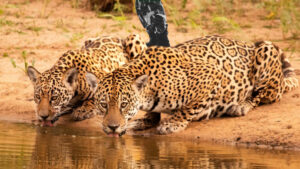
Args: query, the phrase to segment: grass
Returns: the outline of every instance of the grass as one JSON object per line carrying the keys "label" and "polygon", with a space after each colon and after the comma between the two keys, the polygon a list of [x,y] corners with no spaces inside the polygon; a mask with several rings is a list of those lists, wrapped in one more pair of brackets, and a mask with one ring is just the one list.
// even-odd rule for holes
{"label": "grass", "polygon": [[6,52],[4,52],[2,56],[5,58],[9,57],[8,53]]}
{"label": "grass", "polygon": [[72,34],[71,39],[70,37],[70,41],[73,45],[74,44],[80,40],[84,37],[84,34],[80,32],[81,33],[76,33]]}
{"label": "grass", "polygon": [[120,0],[116,0],[116,2],[114,6],[114,10],[116,10],[120,15],[124,17],[124,12],[123,11],[126,7],[120,3]]}
{"label": "grass", "polygon": [[166,13],[170,16],[168,16],[170,21],[175,25],[176,29],[177,32],[186,33],[187,33],[189,28],[196,29],[194,28],[199,28],[201,29],[199,17],[199,11],[198,9],[194,9],[190,11],[185,15],[182,15],[184,8],[185,10],[186,4],[188,2],[184,1],[182,2],[179,8],[177,3],[173,3],[168,1],[162,0]]}
{"label": "grass", "polygon": [[55,27],[64,31],[65,32],[69,32],[69,31],[66,26],[63,20],[64,19],[60,19],[56,21],[55,26]]}
{"label": "grass", "polygon": [[299,44],[299,39],[293,39],[295,38],[291,39],[290,38],[289,46],[283,49],[284,51],[288,51],[290,52],[290,56],[288,57],[292,57],[296,54],[295,53],[300,51],[299,48],[300,42]]}
{"label": "grass", "polygon": [[0,27],[5,26],[14,26],[15,25],[14,22],[11,21],[6,19],[7,18],[0,18]]}
{"label": "grass", "polygon": [[21,30],[15,29],[13,29],[13,32],[15,32],[21,35],[25,35],[26,33]]}
{"label": "grass", "polygon": [[125,15],[124,14],[124,10],[128,9],[127,8],[125,5],[121,4],[119,0],[116,0],[116,4],[115,2],[113,9],[113,12],[109,13],[98,12],[98,10],[96,16],[100,18],[105,18],[112,19],[116,21],[125,21],[127,19]]}
{"label": "grass", "polygon": [[250,24],[243,24],[245,25],[240,25],[241,28],[246,28],[244,29],[248,28],[252,28],[252,25]]}
{"label": "grass", "polygon": [[[253,23],[247,21],[248,14],[248,10],[253,8],[245,7],[244,3],[248,3],[253,7],[260,7],[263,15],[263,19],[267,22],[260,27],[271,29],[280,27],[283,39],[298,39],[300,34],[300,14],[299,10],[300,4],[300,0],[264,0],[260,1],[256,0],[245,0],[241,1],[227,0],[181,0],[177,1],[171,0],[162,0],[167,16],[168,22],[174,24],[176,31],[184,33],[192,29],[195,29],[200,31],[209,30],[208,33],[212,33],[216,32],[220,34],[237,31],[241,29],[256,27]],[[135,25],[127,22],[130,18],[131,15],[126,15],[126,10],[128,7],[122,4],[120,0],[116,0],[113,11],[108,13],[96,12],[96,16],[100,18],[107,18],[116,22],[110,26],[101,25],[100,29],[103,32],[114,32],[124,28],[128,32],[132,32],[136,31],[141,32],[145,32],[145,30],[140,23]],[[19,8],[22,3],[16,3],[14,4],[6,4],[0,7],[0,28],[4,26],[14,26],[20,23],[10,18],[5,16],[10,12],[7,8]],[[72,27],[69,27],[64,23],[65,19],[59,19],[54,22],[56,28],[60,29],[64,32],[69,32],[70,39],[69,44],[74,44],[83,38],[83,33],[72,33]],[[39,35],[44,28],[39,25],[33,25],[22,28],[7,28],[22,35],[24,31],[29,30]],[[50,4],[51,0],[41,0],[42,6],[39,12],[41,17],[46,18],[49,16]],[[70,2],[73,8],[78,8],[82,7],[82,0],[65,0]],[[24,14],[21,9],[12,9],[15,11],[19,10],[15,15],[16,18],[33,19],[35,18],[30,18],[22,17]],[[34,1],[26,0],[26,4],[31,3]],[[237,21],[243,17],[243,22],[240,23]],[[87,29],[83,25],[80,30]],[[255,18],[261,15],[254,15]],[[134,8],[134,4],[130,7]],[[133,17],[138,18],[134,14]]]}
{"label": "grass", "polygon": [[[98,18],[102,18],[111,19],[117,22],[117,23],[112,26],[114,27],[118,27],[120,29],[124,29],[128,30],[130,29],[126,21],[131,18],[128,18],[126,17],[123,10],[128,11],[128,7],[122,4],[121,4],[119,0],[116,0],[116,3],[114,5],[113,12],[109,13],[99,12],[96,13],[96,15]],[[132,2],[134,2],[133,0]]]}
{"label": "grass", "polygon": [[70,1],[72,8],[79,8],[80,7],[79,0],[72,0]]}
{"label": "grass", "polygon": [[43,28],[38,26],[35,26],[35,23],[34,25],[27,27],[27,31],[28,30],[32,31],[36,33],[36,35],[39,35],[39,32],[42,31]]}
{"label": "grass", "polygon": [[5,33],[3,34],[8,35],[12,33],[18,33],[20,35],[25,35],[26,33],[19,29],[15,28],[10,28],[6,29]]}
{"label": "grass", "polygon": [[18,18],[24,17],[28,17],[29,16],[25,16],[24,10],[20,9],[14,13],[15,17]]}
{"label": "grass", "polygon": [[49,14],[51,13],[47,14],[46,13],[49,3],[52,1],[48,0],[43,0],[43,7],[41,11],[40,16],[42,18],[47,18],[51,15]]}
{"label": "grass", "polygon": [[3,6],[6,8],[19,8],[20,5],[16,4],[7,4]]}
{"label": "grass", "polygon": [[269,29],[278,28],[280,26],[278,25],[273,24],[269,24],[267,25],[263,25],[263,27]]}
{"label": "grass", "polygon": [[240,27],[238,23],[229,17],[234,11],[233,9],[232,11],[233,5],[232,1],[226,0],[225,1],[221,0],[204,0],[202,1],[194,0],[191,2],[193,7],[188,11],[185,10],[188,1],[184,0],[180,1],[180,3],[168,0],[163,0],[163,2],[165,9],[168,14],[171,21],[175,26],[177,31],[185,33],[190,29],[198,29],[202,30],[202,26],[211,29],[212,26],[213,30],[219,33],[224,33],[228,31],[234,31],[239,30]]}
{"label": "grass", "polygon": [[107,29],[107,25],[106,24],[102,24],[104,25],[101,25],[101,30],[102,32],[106,30]]}
{"label": "grass", "polygon": [[4,10],[2,9],[0,9],[0,15],[3,15],[4,14]]}
{"label": "grass", "polygon": [[239,24],[233,20],[228,18],[224,16],[216,16],[212,18],[213,25],[214,25],[218,33],[224,33],[228,31],[235,30],[239,30],[240,28]]}
{"label": "grass", "polygon": [[279,1],[275,0],[270,0],[266,1],[263,1],[262,5],[267,12],[268,10],[268,16],[267,14],[266,19],[273,20],[279,20],[283,38],[285,39],[289,36],[296,39],[299,37],[300,31],[300,11],[299,13],[300,8],[300,4],[299,0],[283,0]]}
{"label": "grass", "polygon": [[141,27],[137,26],[133,24],[132,23],[132,28],[137,31],[140,32],[146,31],[145,30],[145,29]]}
{"label": "grass", "polygon": [[30,63],[27,58],[28,55],[27,50],[26,52],[25,50],[21,52],[22,64],[24,66],[21,66],[17,65],[16,61],[12,58],[11,58],[7,52],[4,52],[2,56],[5,58],[9,58],[11,63],[13,67],[21,70],[26,74],[27,74],[28,66],[33,66],[33,68],[35,64],[35,60],[33,57],[33,59]]}

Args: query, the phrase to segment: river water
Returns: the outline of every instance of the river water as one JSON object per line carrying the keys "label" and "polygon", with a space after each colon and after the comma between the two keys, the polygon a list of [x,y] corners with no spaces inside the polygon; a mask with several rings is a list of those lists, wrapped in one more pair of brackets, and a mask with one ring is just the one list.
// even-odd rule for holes
{"label": "river water", "polygon": [[97,131],[89,131],[82,129],[74,129],[57,126],[51,128],[34,126],[27,124],[16,124],[0,122],[0,168],[9,169],[28,168],[53,169],[60,168],[67,169],[80,168],[89,169],[96,168],[121,169],[138,168],[155,169],[166,168],[183,169],[187,168],[232,169],[241,169],[245,168],[262,169],[268,168],[289,169],[300,169],[300,152],[289,151],[246,148],[240,148],[233,146],[226,146],[214,144],[202,143],[195,143],[181,139],[170,138],[165,136],[144,137],[140,136],[127,136],[120,138],[110,138]]}

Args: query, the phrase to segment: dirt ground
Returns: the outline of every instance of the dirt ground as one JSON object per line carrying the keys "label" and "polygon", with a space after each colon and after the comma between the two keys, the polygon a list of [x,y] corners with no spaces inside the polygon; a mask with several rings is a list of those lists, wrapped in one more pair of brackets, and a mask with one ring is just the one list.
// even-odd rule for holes
{"label": "dirt ground", "polygon": [[[28,62],[35,60],[35,66],[38,70],[43,71],[51,67],[60,55],[67,50],[72,49],[79,48],[85,39],[98,36],[109,35],[125,37],[130,33],[139,33],[147,40],[148,38],[146,33],[143,29],[136,15],[127,15],[128,19],[122,23],[109,19],[97,18],[95,12],[89,11],[85,9],[72,8],[68,1],[60,0],[51,1],[47,6],[41,1],[1,0],[0,5],[0,56],[0,79],[0,120],[15,122],[35,123],[35,118],[33,96],[33,88],[28,78],[21,69],[12,67],[11,59],[14,59],[18,66],[24,67],[24,63],[21,56],[23,51],[25,51]],[[300,150],[300,90],[298,87],[295,91],[285,94],[280,102],[274,104],[261,106],[250,112],[247,116],[234,118],[219,118],[206,121],[194,122],[183,132],[159,137],[178,137],[195,140],[204,141],[210,141],[228,144],[236,144],[246,146],[266,147],[280,149],[287,149]],[[295,52],[286,51],[287,56],[290,56],[290,60],[296,71],[298,79],[300,80],[300,62],[299,41],[282,40],[282,34],[279,27],[275,27],[271,29],[266,27],[269,21],[260,20],[260,16],[265,15],[263,11],[254,7],[248,6],[248,12],[236,19],[240,25],[252,25],[243,27],[239,30],[227,32],[223,35],[236,39],[247,41],[267,40],[274,41],[283,49],[288,48],[292,43],[298,45]],[[215,34],[214,30],[206,28],[196,29],[190,29],[185,33],[177,32],[174,24],[169,23],[169,36],[171,45],[208,34]],[[63,117],[58,121],[57,125],[64,125],[70,127],[76,127],[85,128],[93,130],[100,130],[98,117],[80,122],[75,122],[71,121],[69,115]],[[150,136],[153,130],[134,133],[129,133],[129,135],[141,135]]]}

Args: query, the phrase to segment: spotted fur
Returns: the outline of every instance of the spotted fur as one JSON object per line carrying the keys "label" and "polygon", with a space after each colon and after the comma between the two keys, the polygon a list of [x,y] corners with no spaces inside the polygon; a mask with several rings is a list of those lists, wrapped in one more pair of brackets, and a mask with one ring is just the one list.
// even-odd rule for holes
{"label": "spotted fur", "polygon": [[[142,129],[148,128],[160,123],[157,128],[159,133],[165,134],[184,130],[191,121],[215,117],[219,117],[225,114],[232,116],[241,116],[245,115],[252,109],[260,104],[279,101],[285,91],[289,91],[298,86],[298,80],[292,75],[293,71],[289,63],[279,48],[270,42],[259,42],[254,44],[237,41],[217,36],[207,36],[180,44],[174,47],[150,47],[142,53],[139,59],[135,60],[127,65],[112,72],[105,76],[99,84],[95,94],[95,104],[97,109],[105,116],[102,125],[105,132],[109,134],[124,134],[127,128]],[[147,112],[146,118],[136,120],[130,123],[128,122],[140,109]],[[160,113],[169,113],[171,117],[160,122]]]}
{"label": "spotted fur", "polygon": [[[127,63],[136,56],[135,51],[144,50],[146,47],[145,43],[142,41],[138,35],[130,35],[125,40],[115,37],[108,37],[108,36],[86,40],[84,46],[79,50],[71,50],[64,53],[50,69],[42,73],[38,72],[35,68],[31,67],[28,68],[28,74],[34,86],[34,99],[37,105],[37,116],[41,121],[54,123],[61,114],[72,112],[72,116],[74,120],[81,120],[93,117],[96,113],[92,103],[93,101],[93,95],[97,85],[98,79],[100,79],[106,74]],[[125,46],[130,44],[130,48]]]}

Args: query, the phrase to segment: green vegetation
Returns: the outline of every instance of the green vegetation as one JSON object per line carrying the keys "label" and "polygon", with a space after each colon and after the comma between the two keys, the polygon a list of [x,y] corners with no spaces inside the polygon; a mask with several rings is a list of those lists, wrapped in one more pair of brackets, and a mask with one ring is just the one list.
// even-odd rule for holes
{"label": "green vegetation", "polygon": [[109,13],[97,12],[97,17],[102,18],[112,19],[113,20],[117,22],[113,27],[118,27],[119,29],[123,29],[128,27],[127,23],[126,25],[126,20],[129,19],[125,16],[123,11],[126,9],[126,6],[122,4],[121,4],[119,0],[117,0],[115,4],[114,5],[113,12]]}
{"label": "green vegetation", "polygon": [[101,18],[112,19],[115,21],[125,21],[126,19],[126,17],[124,16],[120,16],[108,13],[104,13],[100,12],[98,14],[97,12],[97,17]]}
{"label": "green vegetation", "polygon": [[9,57],[8,53],[6,52],[4,52],[3,55],[4,59],[5,58]]}
{"label": "green vegetation", "polygon": [[0,15],[3,15],[4,14],[4,10],[2,9],[0,9]]}
{"label": "green vegetation", "polygon": [[269,13],[266,17],[266,19],[273,20],[280,20],[280,24],[282,31],[283,37],[286,38],[288,34],[290,34],[292,38],[298,38],[300,31],[300,11],[299,13],[300,7],[300,1],[298,0],[282,0],[280,1],[274,0],[263,1],[263,6]]}
{"label": "green vegetation", "polygon": [[43,8],[40,14],[40,17],[43,18],[48,18],[50,14],[46,14],[46,11],[48,6],[50,2],[50,0],[43,0]]}
{"label": "green vegetation", "polygon": [[[178,5],[178,2],[176,3],[169,1],[162,0],[163,3],[166,11],[169,15],[169,20],[176,26],[176,30],[179,32],[185,33],[187,32],[189,28],[195,29],[196,28],[200,28],[201,30],[200,23],[201,22],[199,18],[200,14],[198,8],[193,9],[185,14],[183,16],[182,14],[185,9],[187,2],[186,0],[183,0],[181,4],[182,5]],[[177,7],[180,6],[180,8]]]}
{"label": "green vegetation", "polygon": [[35,23],[31,26],[27,27],[27,31],[28,30],[32,31],[36,33],[36,35],[39,35],[39,33],[43,28],[38,26],[37,27]]}
{"label": "green vegetation", "polygon": [[162,0],[167,13],[169,14],[171,22],[175,24],[177,31],[182,32],[187,32],[188,28],[196,29],[194,28],[200,29],[203,27],[209,28],[212,27],[216,32],[220,33],[224,33],[228,31],[235,30],[239,30],[239,24],[231,18],[227,16],[232,15],[232,10],[233,5],[233,1],[213,0],[204,0],[202,1],[194,0],[191,2],[193,7],[187,11],[186,8],[187,4],[187,0],[183,0],[178,4],[180,2],[176,2],[169,0]]}
{"label": "green vegetation", "polygon": [[224,16],[216,16],[212,18],[212,21],[218,33],[224,33],[231,30],[238,30],[240,27],[238,23],[233,20],[228,18]]}
{"label": "green vegetation", "polygon": [[60,19],[56,21],[55,26],[55,27],[64,31],[65,32],[69,32],[69,31],[66,26],[63,20],[64,19]]}
{"label": "green vegetation", "polygon": [[[166,10],[170,17],[171,22],[175,24],[176,30],[180,31],[188,29],[189,27],[193,28],[197,28],[202,27],[211,28],[218,33],[224,33],[230,31],[235,31],[242,27],[237,21],[232,18],[235,16],[245,16],[246,12],[243,8],[242,4],[248,3],[250,5],[261,7],[267,12],[265,19],[274,21],[274,22],[270,24],[263,26],[270,29],[276,28],[278,23],[276,21],[281,21],[279,25],[282,31],[282,34],[284,38],[290,37],[295,39],[299,38],[300,32],[300,0],[265,0],[261,1],[253,0],[236,1],[230,0],[192,0],[190,5],[194,8],[189,8],[188,12],[186,9],[187,4],[187,0],[176,1],[166,0],[162,0]],[[250,22],[249,23],[243,28],[252,27]]]}
{"label": "green vegetation", "polygon": [[79,8],[80,7],[80,3],[79,0],[71,0],[71,6],[74,8]]}
{"label": "green vegetation", "polygon": [[132,28],[137,31],[140,32],[146,31],[144,29],[144,28],[134,25],[132,25]]}
{"label": "green vegetation", "polygon": [[22,51],[21,56],[23,64],[23,66],[21,66],[17,65],[15,60],[9,56],[9,54],[7,52],[3,53],[3,57],[5,58],[9,58],[11,63],[14,68],[17,68],[21,70],[26,74],[27,74],[28,66],[33,66],[33,68],[35,64],[35,60],[34,57],[30,64],[27,59],[27,57],[28,53],[26,51]]}
{"label": "green vegetation", "polygon": [[6,19],[7,18],[0,18],[0,27],[5,26],[13,26],[14,24],[15,23],[11,21]]}
{"label": "green vegetation", "polygon": [[37,33],[42,30],[42,27],[34,26],[30,26],[26,29],[33,31]]}
{"label": "green vegetation", "polygon": [[122,4],[121,4],[119,0],[117,0],[115,4],[114,5],[113,12],[111,13],[107,13],[99,12],[97,13],[97,17],[101,18],[105,18],[112,19],[119,22],[125,21],[127,19],[123,12],[126,8],[126,6]]}
{"label": "green vegetation", "polygon": [[84,37],[84,34],[80,32],[78,33],[73,34],[71,38],[70,37],[70,41],[73,45],[74,44],[80,40]]}

